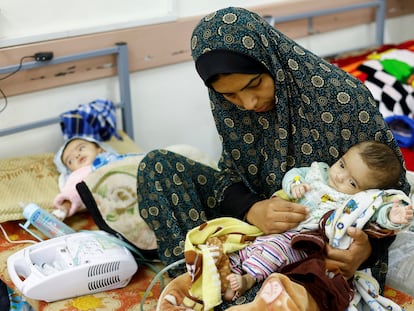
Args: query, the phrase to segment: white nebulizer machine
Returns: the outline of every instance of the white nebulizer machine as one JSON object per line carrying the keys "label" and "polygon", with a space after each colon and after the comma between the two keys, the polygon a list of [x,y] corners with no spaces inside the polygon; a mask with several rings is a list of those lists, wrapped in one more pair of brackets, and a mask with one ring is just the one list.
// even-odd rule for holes
{"label": "white nebulizer machine", "polygon": [[123,245],[121,241],[103,231],[84,231],[59,236],[27,247],[9,256],[7,266],[10,277],[15,286],[23,295],[32,299],[48,301],[49,302],[94,293],[126,286],[138,268],[136,261],[129,250]]}

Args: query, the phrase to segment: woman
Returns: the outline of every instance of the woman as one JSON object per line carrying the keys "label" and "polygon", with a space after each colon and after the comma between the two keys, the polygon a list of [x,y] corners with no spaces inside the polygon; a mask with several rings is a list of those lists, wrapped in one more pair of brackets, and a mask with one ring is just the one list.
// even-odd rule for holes
{"label": "woman", "polygon": [[[306,207],[276,198],[268,199],[274,191],[281,188],[282,178],[286,171],[295,166],[308,166],[314,161],[323,161],[331,165],[335,162],[353,145],[361,141],[372,139],[387,143],[401,156],[398,146],[377,108],[369,91],[356,79],[303,48],[273,28],[258,15],[241,8],[226,8],[208,15],[196,26],[191,39],[191,48],[197,71],[208,88],[211,108],[223,148],[218,171],[211,169],[172,153],[160,150],[150,152],[142,162],[138,170],[138,197],[141,215],[156,232],[161,262],[169,264],[183,257],[184,242],[187,231],[207,220],[219,216],[230,216],[245,220],[258,227],[266,234],[282,232],[294,227],[307,216]],[[349,250],[335,250],[328,248],[326,261],[338,265],[345,277],[351,277],[358,267],[371,265],[384,255],[392,240],[374,245],[360,229],[349,232],[355,239]],[[256,286],[237,302],[251,301],[261,286]],[[400,187],[407,192],[408,186],[403,173]],[[181,272],[177,269],[172,276]]]}

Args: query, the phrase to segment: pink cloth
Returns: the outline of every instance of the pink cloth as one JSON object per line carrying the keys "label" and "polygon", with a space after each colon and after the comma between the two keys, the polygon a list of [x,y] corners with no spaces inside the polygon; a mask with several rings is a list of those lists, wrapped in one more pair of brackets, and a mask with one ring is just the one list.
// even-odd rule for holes
{"label": "pink cloth", "polygon": [[53,202],[53,208],[58,209],[61,207],[64,201],[71,201],[71,206],[68,212],[67,216],[71,216],[77,212],[80,209],[84,207],[84,205],[76,189],[76,184],[84,180],[92,171],[92,166],[86,166],[76,170],[70,174],[68,178],[66,183],[62,189],[61,193],[56,196]]}

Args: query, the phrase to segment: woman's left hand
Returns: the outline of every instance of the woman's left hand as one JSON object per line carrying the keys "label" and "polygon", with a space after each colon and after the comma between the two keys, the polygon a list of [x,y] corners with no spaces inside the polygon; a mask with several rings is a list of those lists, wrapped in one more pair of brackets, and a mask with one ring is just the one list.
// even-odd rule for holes
{"label": "woman's left hand", "polygon": [[344,277],[347,279],[351,278],[361,265],[361,264],[367,260],[370,255],[372,250],[367,234],[360,229],[354,228],[352,227],[347,230],[348,235],[352,237],[354,240],[349,248],[345,250],[331,247],[331,246],[327,245],[325,250],[326,252],[326,256],[325,261],[327,265],[333,265],[339,268]]}

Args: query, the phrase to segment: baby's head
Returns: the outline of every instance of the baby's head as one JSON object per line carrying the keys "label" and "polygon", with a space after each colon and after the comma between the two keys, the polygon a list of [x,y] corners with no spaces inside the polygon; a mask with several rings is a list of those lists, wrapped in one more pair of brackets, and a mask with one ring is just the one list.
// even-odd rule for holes
{"label": "baby's head", "polygon": [[82,167],[86,166],[91,165],[96,158],[98,154],[104,151],[104,150],[100,145],[95,142],[86,140],[82,138],[76,138],[67,143],[62,152],[61,158],[64,165],[72,171],[72,172]]}
{"label": "baby's head", "polygon": [[398,188],[399,182],[402,172],[402,165],[396,153],[386,144],[374,141],[366,141],[357,144],[350,148],[337,162],[333,164],[329,170],[328,185],[340,192],[348,194],[354,194],[360,191],[371,189],[383,189]]}
{"label": "baby's head", "polygon": [[79,168],[84,167],[93,163],[99,153],[107,151],[115,153],[115,151],[109,146],[90,137],[84,136],[77,136],[69,139],[63,144],[55,155],[54,162],[58,170],[64,176],[64,180],[72,172]]}

